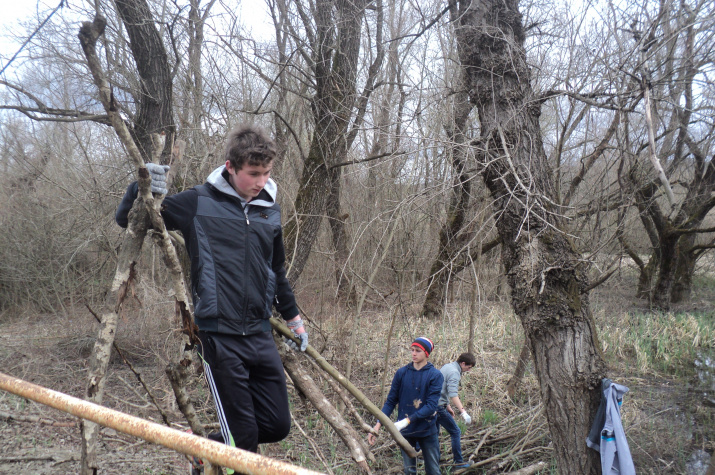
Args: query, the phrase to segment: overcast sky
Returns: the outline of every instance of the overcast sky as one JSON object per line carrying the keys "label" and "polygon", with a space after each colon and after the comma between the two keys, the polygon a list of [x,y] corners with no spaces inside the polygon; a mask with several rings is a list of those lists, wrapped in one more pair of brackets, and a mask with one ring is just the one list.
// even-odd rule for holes
{"label": "overcast sky", "polygon": [[11,31],[18,31],[17,26],[20,21],[29,20],[38,25],[40,20],[36,19],[38,11],[44,19],[60,2],[60,0],[2,0],[2,7],[0,17],[0,70],[4,67],[12,56],[16,53],[22,43],[13,41],[11,37]]}
{"label": "overcast sky", "polygon": [[[21,46],[22,42],[16,42],[9,38],[12,30],[18,31],[17,25],[21,21],[31,21],[35,28],[60,4],[60,0],[0,0],[2,6],[0,10],[0,69],[2,69]],[[265,2],[261,0],[234,0],[227,3],[235,3],[240,16],[250,32],[255,39],[270,38],[273,33]],[[65,0],[64,8],[75,9],[82,0]],[[212,14],[220,16],[222,8],[222,2],[217,2],[212,9]]]}

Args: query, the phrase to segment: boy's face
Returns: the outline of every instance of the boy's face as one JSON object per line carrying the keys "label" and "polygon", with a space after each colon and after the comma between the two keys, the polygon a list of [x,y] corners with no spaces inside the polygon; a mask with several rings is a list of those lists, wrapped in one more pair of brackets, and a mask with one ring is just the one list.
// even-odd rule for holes
{"label": "boy's face", "polygon": [[473,366],[468,365],[465,363],[464,362],[460,362],[459,364],[461,368],[462,372],[462,373],[466,373],[470,371],[473,367]]}
{"label": "boy's face", "polygon": [[249,201],[256,197],[265,186],[270,176],[273,165],[272,161],[267,166],[259,165],[250,165],[246,164],[242,168],[237,170],[231,165],[230,161],[226,161],[226,168],[229,174],[229,182],[238,194],[243,198]]}
{"label": "boy's face", "polygon": [[417,346],[411,346],[412,360],[414,364],[420,365],[426,362],[428,358],[428,356],[422,349]]}

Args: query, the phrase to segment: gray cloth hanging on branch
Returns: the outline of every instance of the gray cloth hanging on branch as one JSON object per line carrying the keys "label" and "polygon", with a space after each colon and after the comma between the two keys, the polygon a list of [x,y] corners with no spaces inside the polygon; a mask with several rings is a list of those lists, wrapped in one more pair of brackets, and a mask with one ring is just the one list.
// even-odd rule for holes
{"label": "gray cloth hanging on branch", "polygon": [[636,473],[629,447],[626,438],[622,423],[620,410],[624,394],[630,390],[626,387],[615,383],[605,377],[602,381],[600,404],[593,424],[586,440],[588,447],[600,452],[602,471],[602,475],[635,475]]}

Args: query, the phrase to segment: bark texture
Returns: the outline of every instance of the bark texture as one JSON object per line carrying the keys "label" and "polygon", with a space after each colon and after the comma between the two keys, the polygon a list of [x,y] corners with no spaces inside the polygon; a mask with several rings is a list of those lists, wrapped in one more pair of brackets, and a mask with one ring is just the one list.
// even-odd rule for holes
{"label": "bark texture", "polygon": [[502,259],[512,291],[512,305],[522,324],[530,344],[560,473],[596,473],[600,471],[598,453],[588,449],[584,441],[599,401],[600,379],[605,376],[605,365],[600,353],[587,295],[588,280],[575,247],[565,232],[566,226],[554,201],[554,182],[542,144],[539,124],[540,106],[532,90],[524,46],[525,35],[517,0],[491,0],[450,1],[461,62],[468,74],[470,99],[477,108],[481,127],[479,139],[474,145],[484,180],[489,190],[497,212],[497,227],[502,243]]}
{"label": "bark texture", "polygon": [[130,48],[136,64],[139,77],[140,90],[136,98],[137,103],[132,132],[133,136],[146,162],[153,151],[152,134],[166,133],[165,147],[162,152],[162,163],[167,163],[173,144],[175,129],[172,104],[173,91],[171,70],[169,66],[167,54],[146,0],[116,0],[116,5],[130,40]]}

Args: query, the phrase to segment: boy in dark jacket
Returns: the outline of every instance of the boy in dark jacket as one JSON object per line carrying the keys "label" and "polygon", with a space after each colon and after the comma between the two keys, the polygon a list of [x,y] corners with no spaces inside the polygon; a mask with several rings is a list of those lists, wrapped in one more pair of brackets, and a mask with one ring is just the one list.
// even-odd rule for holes
{"label": "boy in dark jacket", "polygon": [[[255,453],[259,444],[279,441],[286,437],[290,428],[290,415],[284,370],[272,336],[269,319],[274,306],[301,340],[301,350],[305,351],[308,340],[284,266],[285,257],[279,207],[276,202],[276,184],[269,178],[277,154],[275,143],[262,129],[244,125],[229,133],[225,150],[225,164],[213,171],[204,184],[165,198],[161,210],[167,229],[182,231],[191,263],[191,290],[196,324],[199,328],[200,350],[209,386],[215,402],[221,431],[209,437]],[[136,181],[130,185],[116,214],[116,222],[124,228],[128,223],[128,213],[137,195]],[[146,164],[152,176],[152,192],[166,194],[166,166]]]}
{"label": "boy in dark jacket", "polygon": [[[443,383],[443,375],[427,360],[435,345],[427,337],[420,337],[415,339],[411,345],[412,362],[398,370],[393,378],[390,390],[381,412],[389,417],[397,405],[398,409],[398,421],[394,424],[405,438],[412,446],[421,448],[424,460],[426,475],[440,475],[439,462],[440,456],[438,434],[436,423],[436,411]],[[402,450],[404,474],[416,474],[416,459],[410,457]],[[371,445],[376,441],[376,435],[368,434],[368,440]],[[379,421],[374,427],[374,431],[378,432],[381,426]]]}

